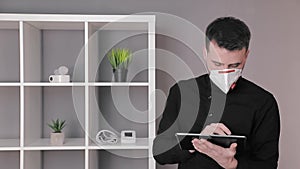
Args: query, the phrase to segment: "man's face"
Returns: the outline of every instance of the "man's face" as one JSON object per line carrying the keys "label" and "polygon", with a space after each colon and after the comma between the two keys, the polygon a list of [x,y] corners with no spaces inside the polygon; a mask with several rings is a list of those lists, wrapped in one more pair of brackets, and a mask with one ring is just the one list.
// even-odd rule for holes
{"label": "man's face", "polygon": [[246,48],[239,50],[230,51],[224,48],[220,48],[215,41],[211,41],[209,46],[209,50],[208,52],[205,48],[204,51],[204,58],[205,60],[209,71],[212,70],[230,69],[234,68],[241,69],[244,67],[249,51],[247,50],[246,52]]}

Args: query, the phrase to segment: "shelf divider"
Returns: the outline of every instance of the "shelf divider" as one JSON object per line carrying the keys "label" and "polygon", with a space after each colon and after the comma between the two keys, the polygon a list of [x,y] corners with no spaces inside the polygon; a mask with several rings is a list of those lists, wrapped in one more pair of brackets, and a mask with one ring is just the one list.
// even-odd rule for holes
{"label": "shelf divider", "polygon": [[85,51],[84,56],[85,62],[84,60],[85,66],[85,160],[85,169],[89,169],[89,151],[88,147],[89,143],[89,88],[88,84],[89,78],[89,61],[88,57],[89,49],[89,26],[88,22],[85,22],[84,27],[84,53]]}

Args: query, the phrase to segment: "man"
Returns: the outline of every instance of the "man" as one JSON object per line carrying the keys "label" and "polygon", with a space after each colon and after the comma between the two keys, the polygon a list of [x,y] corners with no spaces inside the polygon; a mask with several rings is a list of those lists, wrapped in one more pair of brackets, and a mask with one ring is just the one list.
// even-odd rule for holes
{"label": "man", "polygon": [[[244,68],[249,51],[250,31],[246,24],[240,20],[233,17],[223,17],[215,20],[206,28],[206,46],[203,53],[209,73],[192,79],[181,81],[171,87],[161,121],[159,127],[157,136],[154,141],[153,149],[154,157],[159,164],[178,164],[178,169],[273,169],[277,168],[278,158],[279,155],[278,146],[280,131],[280,120],[278,107],[275,99],[272,94],[240,76],[243,68]],[[237,148],[237,143],[232,143],[229,148],[225,148],[212,143],[204,139],[194,139],[191,144],[193,144],[195,150],[181,150],[174,135],[178,132],[227,135],[243,135],[247,137],[246,146],[241,150]]]}

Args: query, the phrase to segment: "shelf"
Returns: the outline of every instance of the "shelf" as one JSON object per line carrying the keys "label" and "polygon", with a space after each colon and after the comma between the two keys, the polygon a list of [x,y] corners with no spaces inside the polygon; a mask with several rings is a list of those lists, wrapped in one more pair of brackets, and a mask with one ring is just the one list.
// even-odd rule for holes
{"label": "shelf", "polygon": [[[112,23],[103,26],[103,23],[89,23],[88,56],[89,82],[113,82],[113,73],[112,68],[107,57],[107,53],[111,51],[111,49],[116,48],[129,48],[132,52],[132,62],[129,64],[127,76],[127,80],[131,82],[143,82],[145,83],[149,81],[148,76],[149,65],[148,62],[149,57],[148,42],[147,29],[136,29],[133,27],[149,27],[144,23],[133,23]],[[114,29],[114,27],[127,27],[127,29]],[[128,29],[133,29],[129,32]]]}
{"label": "shelf", "polygon": [[15,150],[20,150],[19,144],[20,146],[20,140],[18,139],[0,139],[0,151]]}
{"label": "shelf", "polygon": [[[145,82],[97,82],[93,83],[87,83],[88,86],[145,86],[145,87],[149,86],[149,83]],[[31,87],[37,86],[35,87],[42,86],[48,87],[55,86],[76,86],[80,87],[81,86],[85,86],[86,84],[82,82],[83,83],[76,83],[78,82],[72,83],[58,83],[40,82],[26,82],[22,85],[27,86],[33,86]],[[0,83],[0,86],[20,86],[20,83]]]}
{"label": "shelf", "polygon": [[148,150],[127,150],[124,149],[120,150],[90,150],[89,153],[89,169],[99,169],[103,168],[108,169],[114,169],[118,168],[127,169],[149,169],[149,166],[146,164],[149,164]]}
{"label": "shelf", "polygon": [[125,22],[127,23],[122,22],[122,20],[121,18],[119,23],[119,21],[111,22],[90,22],[89,25],[94,31],[97,30],[120,30],[125,31],[123,30],[130,31],[135,31],[140,30],[147,31],[148,25],[149,24],[145,23],[139,22],[141,23],[133,22]]}
{"label": "shelf", "polygon": [[0,87],[5,86],[3,87],[8,87],[13,86],[11,87],[15,86],[19,86],[22,84],[20,83],[15,83],[5,82],[1,82],[0,85]]}
{"label": "shelf", "polygon": [[36,141],[30,144],[28,144],[25,148],[24,146],[24,150],[81,150],[85,149],[84,142],[84,138],[66,138],[65,141],[64,145],[60,146],[54,146],[50,145],[50,139],[48,138],[42,138],[44,139],[39,139]]}
{"label": "shelf", "polygon": [[97,82],[93,83],[89,83],[89,86],[149,86],[149,83],[145,82]]}
{"label": "shelf", "polygon": [[30,21],[50,21],[55,22],[59,21],[64,22],[82,22],[86,21],[91,22],[143,22],[152,22],[153,25],[155,20],[155,16],[151,15],[93,15],[87,14],[89,15],[75,14],[26,14],[6,13],[2,13],[4,14],[0,14],[0,20],[9,21],[17,21],[21,20]]}
{"label": "shelf", "polygon": [[[54,74],[54,71],[63,65],[69,68],[69,72],[68,73],[71,77],[71,82],[84,82],[84,32],[83,28],[84,24],[83,22],[79,23],[67,22],[40,22],[24,22],[23,26],[24,32],[24,82],[49,82],[48,77]],[[79,25],[80,29],[77,29]]]}
{"label": "shelf", "polygon": [[[65,138],[84,138],[84,128],[85,124],[84,119],[84,91],[85,87],[70,87],[58,86],[54,87],[48,86],[25,86],[24,89],[24,111],[25,115],[24,124],[24,139],[26,147],[31,145],[38,140],[42,140],[48,137],[52,131],[47,124],[54,120],[58,118],[66,120],[66,127],[64,128]],[[43,142],[39,141],[34,145],[38,146],[40,144],[47,145],[47,141]],[[83,143],[81,146],[85,145]]]}
{"label": "shelf", "polygon": [[31,87],[36,86],[43,86],[47,87],[56,86],[63,86],[61,87],[66,86],[76,86],[80,87],[81,86],[85,86],[85,83],[71,83],[73,82],[69,83],[52,83],[46,82],[38,83],[40,82],[35,82],[29,83],[31,82],[27,82],[23,84],[25,85],[23,86],[33,86]]}
{"label": "shelf", "polygon": [[84,159],[85,151],[83,150],[76,150],[72,149],[74,150],[25,150],[24,153],[24,169],[84,169]]}
{"label": "shelf", "polygon": [[82,22],[53,22],[39,21],[36,21],[32,22],[27,22],[25,23],[29,24],[34,27],[38,29],[47,30],[84,30],[84,23]]}
{"label": "shelf", "polygon": [[[148,139],[155,134],[155,122],[149,123],[148,119],[155,114],[155,55],[155,16],[151,15],[82,15],[50,14],[0,14],[0,129],[0,168],[7,169],[94,169],[103,168],[112,169],[117,168],[130,169],[134,168],[147,169],[155,169],[155,162],[151,156],[151,144]],[[106,54],[113,48],[127,48],[131,50],[133,59],[128,69],[126,82],[115,82],[112,69]],[[97,144],[93,139],[100,129],[106,129],[114,131],[119,135],[122,130],[134,130],[138,138],[136,144],[126,144],[118,143],[113,145]],[[58,118],[66,121],[66,126],[63,130],[65,137],[65,143],[61,146],[51,146],[49,137],[52,130],[47,124]],[[69,67],[70,83],[49,83],[49,77],[61,66]],[[12,123],[14,127],[7,129]],[[152,102],[154,109],[150,107]]]}
{"label": "shelf", "polygon": [[89,149],[101,149],[105,150],[114,149],[149,149],[148,140],[147,138],[137,138],[136,141],[136,143],[132,144],[126,144],[119,142],[115,144],[108,144],[92,143],[89,147]]}
{"label": "shelf", "polygon": [[90,138],[89,143],[91,144],[96,143],[95,137],[100,130],[107,129],[112,131],[117,134],[124,130],[135,130],[137,138],[148,138],[148,133],[144,131],[148,131],[148,96],[148,87],[138,86],[130,87],[118,86],[110,87],[112,86],[98,87],[100,86],[94,87],[90,86],[89,89],[89,134]]}

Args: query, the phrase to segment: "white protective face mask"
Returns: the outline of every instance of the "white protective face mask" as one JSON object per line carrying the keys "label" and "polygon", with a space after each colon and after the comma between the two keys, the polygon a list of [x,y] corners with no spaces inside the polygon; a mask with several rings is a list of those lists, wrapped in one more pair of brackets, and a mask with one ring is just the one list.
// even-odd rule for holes
{"label": "white protective face mask", "polygon": [[223,92],[227,94],[232,85],[236,82],[241,75],[242,71],[242,69],[224,69],[222,70],[211,70],[209,76],[210,78],[216,86],[218,86]]}

